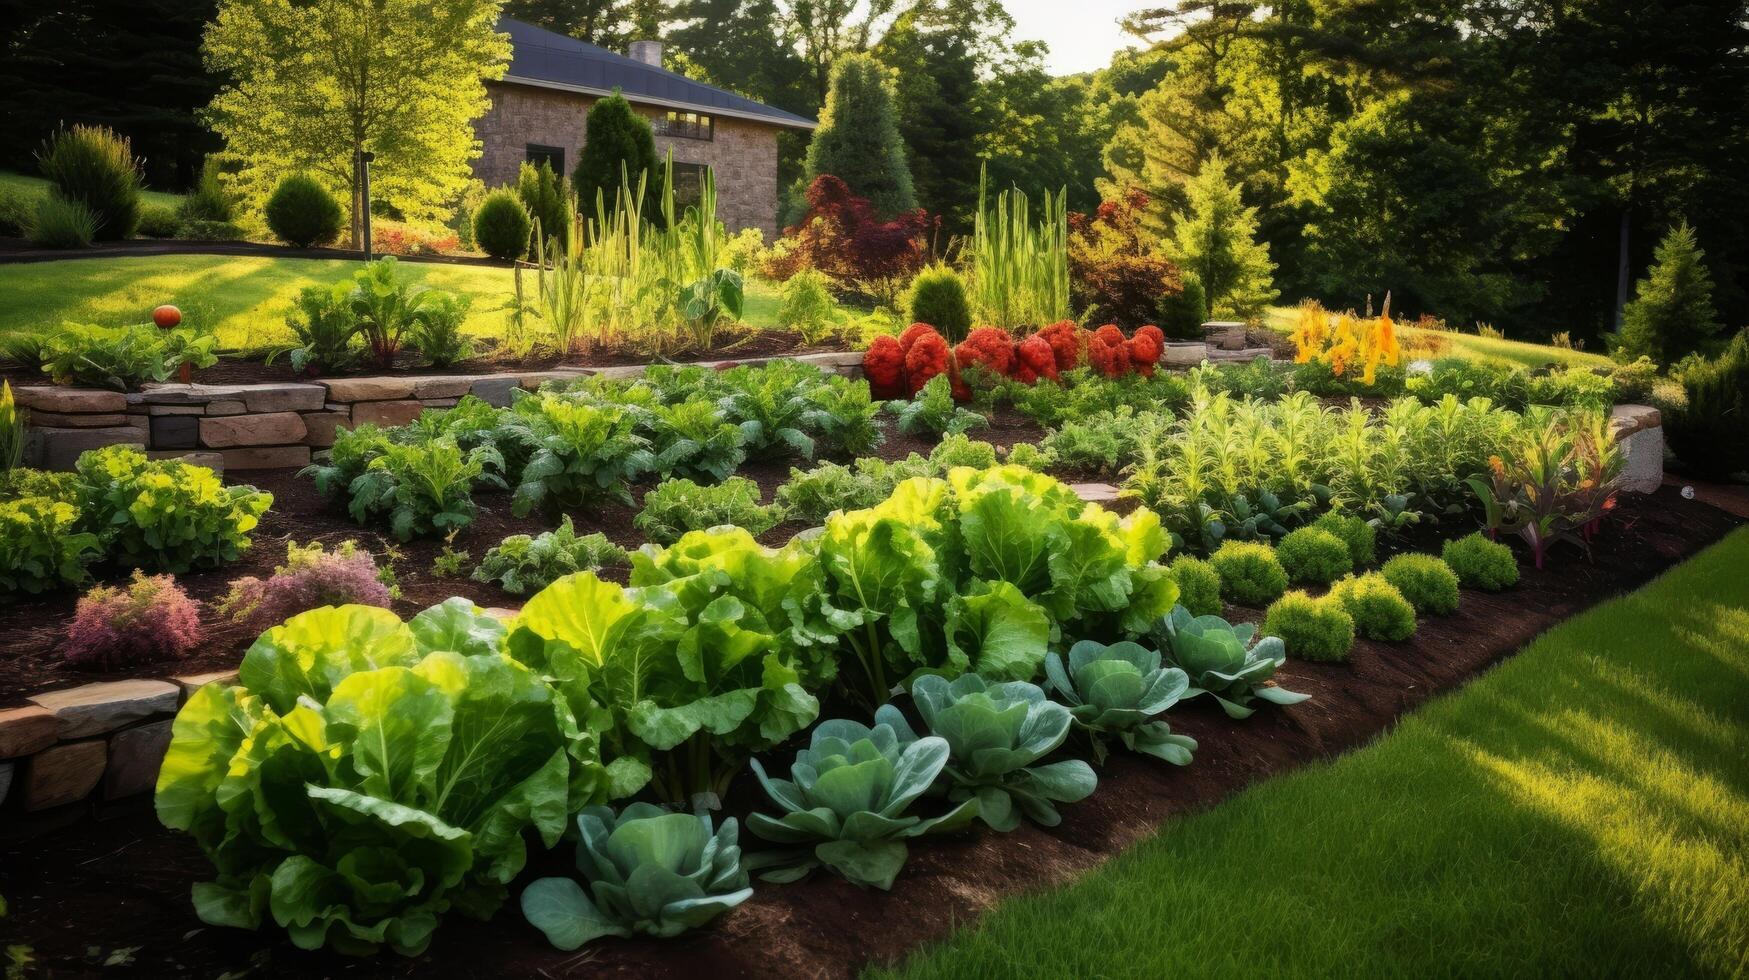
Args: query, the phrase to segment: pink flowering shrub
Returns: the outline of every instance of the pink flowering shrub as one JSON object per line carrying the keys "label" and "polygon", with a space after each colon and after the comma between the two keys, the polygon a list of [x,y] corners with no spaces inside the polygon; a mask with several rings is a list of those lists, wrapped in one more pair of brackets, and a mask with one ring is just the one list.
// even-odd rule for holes
{"label": "pink flowering shrub", "polygon": [[368,552],[360,550],[355,542],[349,540],[326,552],[318,541],[301,547],[294,540],[287,543],[287,561],[265,580],[252,576],[236,579],[218,609],[219,614],[256,630],[264,630],[302,612],[328,605],[357,604],[388,608],[395,595],[391,575],[380,569]]}
{"label": "pink flowering shrub", "polygon": [[203,633],[200,621],[200,604],[189,597],[170,574],[147,576],[136,569],[132,583],[124,589],[107,586],[94,587],[79,600],[62,652],[69,663],[80,668],[103,670],[120,669],[143,662],[181,658],[200,643]]}

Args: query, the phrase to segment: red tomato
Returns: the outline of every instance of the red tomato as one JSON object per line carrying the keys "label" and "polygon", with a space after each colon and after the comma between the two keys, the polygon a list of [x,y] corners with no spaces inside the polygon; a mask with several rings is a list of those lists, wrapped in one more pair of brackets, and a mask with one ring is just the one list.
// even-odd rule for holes
{"label": "red tomato", "polygon": [[153,321],[158,327],[167,329],[179,325],[183,316],[176,306],[167,304],[159,306],[153,310],[152,317]]}

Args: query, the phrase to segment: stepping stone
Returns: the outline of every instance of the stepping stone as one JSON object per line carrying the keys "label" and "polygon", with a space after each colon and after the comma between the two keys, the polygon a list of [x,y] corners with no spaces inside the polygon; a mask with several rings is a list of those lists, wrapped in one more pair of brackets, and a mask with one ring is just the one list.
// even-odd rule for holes
{"label": "stepping stone", "polygon": [[1119,495],[1118,488],[1108,483],[1094,482],[1071,484],[1071,488],[1083,501],[1091,503],[1109,503],[1117,500]]}

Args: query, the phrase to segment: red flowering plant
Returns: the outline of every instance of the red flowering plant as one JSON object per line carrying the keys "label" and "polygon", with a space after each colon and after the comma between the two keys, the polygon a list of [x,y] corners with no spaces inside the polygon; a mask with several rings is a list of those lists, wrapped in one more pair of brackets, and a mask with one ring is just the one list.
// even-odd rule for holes
{"label": "red flowering plant", "polygon": [[841,178],[821,173],[807,189],[806,196],[809,207],[801,222],[785,232],[796,241],[793,251],[806,264],[845,286],[872,294],[885,305],[892,305],[900,286],[916,274],[928,261],[927,237],[933,223],[922,208],[904,212],[885,222],[878,217],[868,199],[853,194]]}
{"label": "red flowering plant", "polygon": [[1041,331],[1028,337],[1016,346],[1012,377],[1026,384],[1034,384],[1041,378],[1057,382],[1060,376],[1057,360],[1052,346]]}
{"label": "red flowering plant", "polygon": [[989,325],[974,330],[953,350],[955,366],[957,370],[955,390],[963,388],[969,397],[971,387],[988,388],[997,381],[1010,375],[1015,362],[1014,342],[1006,331]]}
{"label": "red flowering plant", "polygon": [[102,670],[122,669],[140,663],[180,658],[198,646],[202,638],[199,603],[188,596],[171,574],[148,576],[136,569],[131,584],[124,589],[107,586],[94,587],[79,600],[72,621],[68,626],[62,652],[68,663],[77,667]]}
{"label": "red flowering plant", "polygon": [[917,336],[905,351],[904,364],[908,394],[915,395],[935,376],[949,372],[951,365],[950,351],[944,338],[931,327],[928,332]]}
{"label": "red flowering plant", "polygon": [[873,397],[880,399],[892,399],[902,397],[907,393],[904,364],[905,355],[899,338],[883,334],[874,338],[865,354],[863,366]]}
{"label": "red flowering plant", "polygon": [[1106,324],[1094,331],[1088,341],[1087,354],[1089,365],[1101,375],[1113,378],[1129,373],[1131,365],[1127,342],[1121,330],[1114,324]]}
{"label": "red flowering plant", "polygon": [[1038,336],[1045,340],[1051,348],[1056,367],[1059,372],[1072,370],[1080,365],[1085,344],[1084,331],[1072,320],[1062,320],[1039,331]]}
{"label": "red flowering plant", "polygon": [[1157,326],[1151,324],[1142,326],[1126,343],[1131,367],[1143,376],[1151,377],[1163,353],[1165,342],[1164,334]]}
{"label": "red flowering plant", "polygon": [[1071,232],[1068,245],[1072,299],[1077,308],[1087,308],[1116,323],[1132,327],[1153,320],[1162,298],[1182,292],[1182,279],[1176,266],[1157,251],[1153,236],[1146,233],[1141,222],[1152,200],[1146,192],[1131,186],[1118,199],[1101,203],[1093,216],[1078,213],[1070,215]]}

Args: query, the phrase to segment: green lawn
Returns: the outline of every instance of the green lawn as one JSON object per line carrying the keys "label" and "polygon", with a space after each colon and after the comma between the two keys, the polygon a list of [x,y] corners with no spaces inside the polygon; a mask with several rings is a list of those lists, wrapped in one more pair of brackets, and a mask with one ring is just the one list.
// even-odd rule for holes
{"label": "green lawn", "polygon": [[1463,976],[1745,976],[1749,969],[1749,578],[1749,528],[1646,587],[1565,623],[1486,676],[1415,713],[1366,749],[1255,787],[1202,814],[1182,819],[1072,886],[1006,902],[970,930],[882,977]]}
{"label": "green lawn", "polygon": [[[1552,346],[1512,340],[1495,339],[1472,334],[1427,331],[1410,326],[1400,325],[1400,338],[1407,347],[1424,334],[1445,339],[1450,346],[1449,356],[1536,368],[1561,363],[1592,367],[1607,367],[1613,362],[1602,354],[1558,348]],[[1265,316],[1265,325],[1278,332],[1287,333],[1292,332],[1296,310],[1291,307],[1270,307]]]}
{"label": "green lawn", "polygon": [[[221,255],[173,255],[88,258],[0,266],[0,294],[8,298],[0,308],[0,336],[52,328],[66,321],[112,325],[147,321],[151,308],[169,302],[182,308],[189,322],[214,325],[224,349],[250,349],[274,344],[289,337],[283,321],[299,290],[310,284],[335,281],[349,274],[359,264],[353,261]],[[464,330],[483,337],[503,332],[513,279],[508,268],[404,262],[404,273],[432,286],[472,295],[475,299]],[[775,325],[779,299],[776,286],[753,280],[747,286],[746,321],[759,325]]]}
{"label": "green lawn", "polygon": [[[46,194],[49,186],[48,181],[39,177],[28,176],[8,171],[0,171],[0,189],[11,188],[20,189],[28,193]],[[146,203],[159,204],[173,208],[179,205],[183,195],[172,193],[148,190],[142,195]]]}

